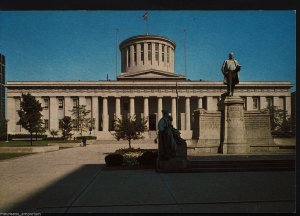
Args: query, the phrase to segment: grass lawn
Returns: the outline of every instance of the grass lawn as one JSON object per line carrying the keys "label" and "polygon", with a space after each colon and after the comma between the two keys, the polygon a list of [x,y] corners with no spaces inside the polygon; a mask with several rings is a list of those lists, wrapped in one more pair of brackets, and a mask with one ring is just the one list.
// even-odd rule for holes
{"label": "grass lawn", "polygon": [[22,156],[27,155],[34,154],[32,153],[0,153],[0,160],[4,160],[8,159]]}
{"label": "grass lawn", "polygon": [[[27,141],[10,141],[8,142],[4,141],[0,141],[0,147],[31,147],[30,140],[25,140]],[[80,140],[70,140],[66,141],[60,140],[33,140],[32,146],[48,146],[48,143],[80,143]]]}

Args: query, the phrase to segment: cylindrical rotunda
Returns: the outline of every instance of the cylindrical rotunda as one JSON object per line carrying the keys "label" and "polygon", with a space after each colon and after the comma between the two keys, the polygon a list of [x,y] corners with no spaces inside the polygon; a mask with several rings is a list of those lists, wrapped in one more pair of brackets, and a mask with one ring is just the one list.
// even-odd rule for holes
{"label": "cylindrical rotunda", "polygon": [[163,36],[157,35],[139,35],[137,36],[131,37],[121,42],[119,47],[121,52],[121,72],[126,73],[142,71],[151,69],[163,71],[170,72],[174,73],[174,51],[176,47],[175,42]]}

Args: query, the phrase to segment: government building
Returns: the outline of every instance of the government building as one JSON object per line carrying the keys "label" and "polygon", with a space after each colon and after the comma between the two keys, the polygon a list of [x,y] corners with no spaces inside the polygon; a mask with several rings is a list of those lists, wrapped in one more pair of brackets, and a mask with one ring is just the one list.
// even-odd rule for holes
{"label": "government building", "polygon": [[[121,53],[121,72],[116,80],[92,81],[7,81],[7,106],[8,134],[28,133],[17,124],[19,117],[17,112],[20,108],[20,101],[22,93],[31,93],[42,105],[43,109],[42,113],[48,135],[51,130],[59,130],[59,121],[65,116],[71,116],[70,110],[79,105],[86,105],[87,110],[91,110],[90,117],[95,121],[95,127],[90,133],[98,139],[107,140],[114,139],[110,132],[114,130],[113,120],[127,114],[148,118],[147,124],[149,131],[145,134],[153,135],[157,129],[157,122],[162,116],[161,109],[168,109],[173,118],[173,125],[180,130],[184,138],[191,139],[194,119],[194,110],[201,108],[211,111],[217,111],[219,98],[226,90],[226,86],[223,82],[211,81],[196,81],[190,80],[186,77],[175,72],[174,65],[174,56],[176,48],[175,42],[166,37],[158,35],[137,35],[129,38],[121,42],[119,46]],[[248,111],[258,111],[273,105],[285,110],[291,115],[291,82],[241,82],[236,86],[235,95],[244,98],[244,109]],[[83,135],[89,135],[89,130]]]}

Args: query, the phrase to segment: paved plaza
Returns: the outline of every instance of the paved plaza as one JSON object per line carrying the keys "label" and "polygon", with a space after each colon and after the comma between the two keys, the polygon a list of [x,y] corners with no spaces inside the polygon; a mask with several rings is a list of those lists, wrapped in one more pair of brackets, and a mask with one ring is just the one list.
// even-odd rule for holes
{"label": "paved plaza", "polygon": [[[41,153],[0,162],[0,212],[38,212],[54,213],[103,212],[123,212],[132,213],[139,212],[146,213],[150,212],[157,213],[247,213],[263,212],[268,213],[290,213],[295,212],[295,173],[291,171],[211,172],[187,173],[157,173],[154,169],[136,170],[111,170],[103,169],[105,165],[104,158],[106,153],[112,152],[119,148],[126,148],[127,145],[98,144],[61,150],[47,153]],[[154,147],[146,145],[150,148]]]}

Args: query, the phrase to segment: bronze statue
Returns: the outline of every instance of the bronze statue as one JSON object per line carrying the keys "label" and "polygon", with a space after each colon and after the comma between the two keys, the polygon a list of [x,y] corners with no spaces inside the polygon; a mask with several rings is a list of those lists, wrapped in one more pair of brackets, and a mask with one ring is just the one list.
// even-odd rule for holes
{"label": "bronze statue", "polygon": [[227,84],[227,96],[233,96],[235,85],[239,83],[239,76],[238,72],[240,71],[241,67],[241,65],[239,65],[238,61],[234,59],[234,55],[233,53],[229,53],[229,59],[224,61],[221,70],[224,76],[224,84]]}

